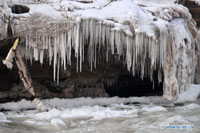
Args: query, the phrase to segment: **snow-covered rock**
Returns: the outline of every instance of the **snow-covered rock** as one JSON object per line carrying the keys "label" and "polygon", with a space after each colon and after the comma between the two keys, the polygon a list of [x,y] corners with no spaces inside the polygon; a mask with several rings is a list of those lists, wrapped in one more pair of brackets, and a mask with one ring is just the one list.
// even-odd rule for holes
{"label": "snow-covered rock", "polygon": [[[104,62],[112,62],[112,55],[117,54],[120,60],[126,63],[127,69],[134,75],[138,72],[142,78],[148,75],[154,83],[154,70],[158,71],[158,78],[159,82],[163,81],[162,77],[164,77],[164,97],[170,100],[175,99],[179,93],[188,89],[190,84],[194,82],[195,73],[195,69],[197,65],[197,54],[195,50],[196,36],[197,30],[193,19],[188,9],[171,1],[167,5],[165,2],[154,5],[149,2],[140,4],[138,1],[129,0],[109,1],[104,0],[80,1],[63,0],[59,1],[50,0],[45,4],[28,4],[26,0],[23,4],[31,10],[21,14],[13,13],[9,13],[12,19],[8,22],[4,23],[5,28],[9,23],[13,30],[14,36],[21,37],[21,42],[27,46],[21,46],[19,49],[25,58],[31,60],[39,60],[42,65],[43,59],[46,58],[49,60],[49,64],[53,64],[54,78],[59,84],[59,70],[61,65],[66,71],[67,65],[71,65],[72,51],[74,49],[77,62],[77,72],[82,72],[82,62],[88,61],[91,71],[96,68],[98,63],[103,63],[98,59],[103,59]],[[88,51],[84,51],[85,46],[88,46]],[[1,11],[7,11],[5,8]],[[85,56],[86,52],[88,53],[86,58]]]}

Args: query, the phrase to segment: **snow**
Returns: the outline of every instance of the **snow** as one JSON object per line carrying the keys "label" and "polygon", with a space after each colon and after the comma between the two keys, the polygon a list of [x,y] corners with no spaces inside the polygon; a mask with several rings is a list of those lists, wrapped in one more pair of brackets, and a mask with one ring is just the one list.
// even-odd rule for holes
{"label": "snow", "polygon": [[151,113],[154,112],[167,111],[167,109],[161,106],[147,106],[145,107],[144,107],[140,110],[143,112]]}
{"label": "snow", "polygon": [[1,112],[0,113],[0,123],[3,122],[9,122],[11,121],[7,120],[7,118],[5,114]]}
{"label": "snow", "polygon": [[17,102],[12,102],[1,104],[0,105],[0,109],[13,110],[29,109],[37,108],[36,107],[34,103],[33,105],[33,102],[22,99],[21,101],[16,103]]}
{"label": "snow", "polygon": [[[69,108],[85,106],[93,106],[97,105],[101,106],[105,106],[117,104],[136,103],[147,103],[145,104],[154,103],[169,103],[160,96],[155,96],[151,97],[139,97],[121,98],[117,97],[107,98],[83,98],[65,99],[54,98],[52,99],[42,100],[42,102],[48,106],[50,108]],[[24,100],[23,98],[23,100],[16,102],[1,103],[0,105],[0,109],[11,110],[16,110],[31,109],[35,109],[36,107],[35,103],[32,101]],[[60,112],[55,112],[58,110],[52,110],[53,113],[52,114],[56,115]],[[44,114],[42,115],[45,115],[45,111]]]}
{"label": "snow", "polygon": [[[111,106],[115,107],[115,104],[130,104],[136,103],[151,104],[167,104],[172,103],[162,98],[162,96],[151,96],[149,97],[137,97],[121,98],[117,97],[103,98],[89,98],[91,97],[85,98],[63,99],[56,98],[43,100],[41,101],[49,108],[58,108],[60,109],[65,108],[69,108],[85,106],[96,106],[94,105],[103,106]],[[192,84],[188,90],[186,91],[181,92],[178,96],[178,98],[175,102],[175,103],[179,103],[190,102],[197,100],[197,99],[200,94],[200,85],[198,85]],[[31,109],[35,109],[36,107],[35,102],[23,99],[21,101],[15,102],[1,103],[0,105],[0,109],[11,110],[16,110]],[[144,108],[142,109],[143,111],[152,112],[156,110],[165,111],[167,111],[166,110],[159,106],[158,107],[154,106],[152,107],[152,109],[151,106],[148,107],[149,111]],[[51,110],[53,115],[59,115],[60,112],[57,112],[57,110]],[[45,119],[45,111],[42,115],[44,116],[38,116],[38,118],[40,117]],[[125,107],[127,106],[123,105],[125,109]],[[122,107],[121,105],[119,106]]]}
{"label": "snow", "polygon": [[45,126],[50,125],[50,123],[43,121],[37,121],[33,119],[30,119],[26,120],[23,122],[29,125],[40,126]]}
{"label": "snow", "polygon": [[200,5],[200,0],[191,0],[189,1],[193,1],[199,5]]}
{"label": "snow", "polygon": [[170,117],[164,120],[162,120],[164,121],[160,124],[164,126],[171,125],[180,125],[184,123],[187,123],[187,125],[189,121],[185,120],[185,118],[184,117],[179,115],[175,115],[175,116]]}
{"label": "snow", "polygon": [[188,110],[199,109],[200,107],[200,105],[193,103],[183,106],[177,107],[176,109],[184,110]]}
{"label": "snow", "polygon": [[[181,107],[175,106],[168,106],[172,103],[165,103],[161,97],[141,97],[121,98],[116,97],[112,98],[94,98],[96,99],[88,98],[64,99],[48,99],[43,101],[47,102],[53,106],[57,104],[57,108],[49,108],[49,112],[39,112],[36,110],[25,110],[27,109],[24,105],[24,110],[16,110],[6,111],[3,113],[0,112],[0,132],[14,132],[12,128],[15,126],[20,132],[86,132],[130,132],[134,131],[141,132],[162,132],[165,130],[169,132],[166,126],[186,126],[190,127],[193,126],[194,128],[189,130],[193,132],[197,132],[200,130],[199,126],[200,118],[200,112],[199,111],[200,105],[194,102]],[[0,104],[0,109],[4,105],[9,106],[10,102],[5,104]],[[176,130],[173,132],[179,133],[183,132],[183,130]],[[16,105],[23,104],[21,101],[16,103]],[[141,103],[132,104],[137,101]],[[185,132],[190,132],[187,129]]]}
{"label": "snow", "polygon": [[53,125],[57,127],[62,126],[66,126],[66,125],[63,120],[59,119],[55,119],[57,118],[51,120],[51,125]]}
{"label": "snow", "polygon": [[45,120],[46,119],[47,120],[51,118],[54,118],[61,115],[61,112],[60,111],[56,109],[53,109],[48,112],[44,112],[38,113],[34,115],[34,118],[38,120]]}
{"label": "snow", "polygon": [[110,108],[98,106],[92,106],[94,107],[88,106],[84,106],[82,107],[69,110],[65,110],[63,114],[62,113],[61,118],[76,118],[74,117],[81,118],[91,118],[95,120],[103,119],[107,118],[118,117],[124,117],[129,116],[130,118],[130,116],[134,117],[137,116],[137,109],[127,110],[117,110]]}
{"label": "snow", "polygon": [[178,99],[176,101],[177,103],[181,103],[195,101],[200,95],[200,85],[191,84],[190,88],[187,90],[183,92],[178,95]]}
{"label": "snow", "polygon": [[174,3],[178,0],[133,0],[134,2],[140,5],[146,5],[155,7],[156,6],[160,6],[158,7],[166,6],[164,7],[171,5],[176,4]]}

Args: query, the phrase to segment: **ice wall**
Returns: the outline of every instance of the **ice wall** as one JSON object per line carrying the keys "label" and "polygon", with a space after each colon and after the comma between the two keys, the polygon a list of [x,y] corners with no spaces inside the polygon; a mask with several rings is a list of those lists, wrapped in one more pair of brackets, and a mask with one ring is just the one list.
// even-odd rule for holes
{"label": "ice wall", "polygon": [[159,82],[162,82],[162,78],[164,75],[164,97],[170,100],[175,99],[178,93],[187,89],[194,79],[195,72],[194,71],[197,63],[195,47],[196,30],[195,23],[187,9],[180,5],[173,5],[146,6],[140,7],[131,0],[123,0],[111,2],[104,0],[96,0],[91,3],[86,3],[64,0],[59,3],[55,3],[50,5],[46,4],[32,5],[26,4],[30,9],[29,13],[19,15],[15,14],[13,22],[15,35],[24,38],[24,43],[26,46],[26,51],[22,46],[21,52],[28,60],[39,60],[42,65],[44,58],[48,59],[50,66],[52,63],[54,70],[54,78],[59,84],[59,69],[62,67],[65,71],[72,62],[73,51],[77,62],[77,72],[82,72],[82,64],[85,60],[89,63],[91,71],[97,67],[99,63],[104,63],[113,62],[113,55],[118,55],[119,59],[123,61],[126,65],[128,70],[134,75],[138,73],[142,78],[148,75],[153,82],[154,78],[153,72],[157,69]]}

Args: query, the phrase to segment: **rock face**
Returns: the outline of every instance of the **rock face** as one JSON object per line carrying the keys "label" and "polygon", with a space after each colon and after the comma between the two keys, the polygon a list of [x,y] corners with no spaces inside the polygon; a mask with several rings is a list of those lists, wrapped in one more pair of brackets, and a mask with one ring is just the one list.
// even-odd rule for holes
{"label": "rock face", "polygon": [[198,0],[179,0],[179,3],[183,5],[188,8],[190,12],[192,15],[192,16],[197,23],[197,27],[200,27],[200,14],[199,16],[200,8],[200,1]]}
{"label": "rock face", "polygon": [[199,16],[200,10],[200,1],[198,0],[181,0],[178,2],[188,8],[194,19],[196,21],[198,30],[199,30],[197,34],[197,47],[196,45],[197,51],[197,57],[198,55],[197,64],[198,64],[196,70],[195,84],[196,83],[198,83],[199,85],[200,81],[200,14]]}
{"label": "rock face", "polygon": [[[2,13],[1,17],[7,21],[0,21],[4,26],[0,35],[0,39],[4,39],[9,36],[8,31],[15,37],[20,37],[21,46],[18,49],[24,57],[32,63],[34,59],[42,64],[44,59],[53,65],[53,74],[54,80],[58,83],[64,71],[71,71],[70,67],[76,67],[76,72],[83,73],[84,69],[84,63],[87,62],[91,71],[97,69],[100,64],[113,64],[119,61],[126,65],[127,70],[134,75],[140,75],[140,78],[149,77],[154,85],[155,81],[155,70],[157,74],[158,83],[163,82],[163,87],[164,97],[170,100],[175,99],[180,91],[184,91],[188,89],[190,84],[194,82],[197,65],[198,55],[197,31],[196,24],[187,8],[177,4],[169,3],[160,4],[152,3],[139,3],[138,1],[124,0],[116,1],[98,0],[87,2],[83,0],[75,1],[62,0],[60,1],[38,1],[34,4],[27,0],[21,1],[16,1],[20,3],[20,6],[8,1],[8,7],[5,3],[1,8]],[[68,81],[72,89],[75,88],[76,81]],[[84,75],[79,84],[83,84]],[[47,4],[38,4],[38,2],[45,3]]]}

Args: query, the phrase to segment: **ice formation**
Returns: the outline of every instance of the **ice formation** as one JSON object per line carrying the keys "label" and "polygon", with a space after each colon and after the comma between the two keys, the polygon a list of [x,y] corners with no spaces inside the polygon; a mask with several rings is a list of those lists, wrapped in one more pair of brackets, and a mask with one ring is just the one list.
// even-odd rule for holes
{"label": "ice formation", "polygon": [[[18,1],[20,3],[26,3],[25,5],[31,9],[28,13],[20,14],[13,14],[12,24],[14,35],[23,38],[27,49],[21,48],[21,53],[28,59],[32,61],[32,59],[37,60],[42,64],[44,58],[48,58],[50,66],[53,63],[54,78],[59,84],[59,70],[61,66],[65,71],[68,65],[71,65],[72,56],[75,56],[77,61],[77,72],[82,72],[82,62],[88,61],[90,66],[91,71],[97,67],[97,64],[104,62],[114,62],[114,55],[118,55],[118,59],[124,61],[128,69],[134,76],[137,72],[142,77],[149,76],[152,81],[154,81],[154,71],[158,70],[158,81],[162,82],[164,76],[164,97],[170,99],[174,99],[180,91],[185,91],[194,80],[196,63],[195,39],[196,37],[196,28],[195,23],[190,14],[187,8],[180,5],[170,4],[169,5],[151,6],[144,5],[141,7],[137,5],[138,1],[130,0],[109,1],[105,0],[94,0],[85,4],[84,1],[68,0],[55,1],[51,0],[47,1],[48,4],[27,4],[30,0]],[[9,4],[13,4],[10,0]]]}

